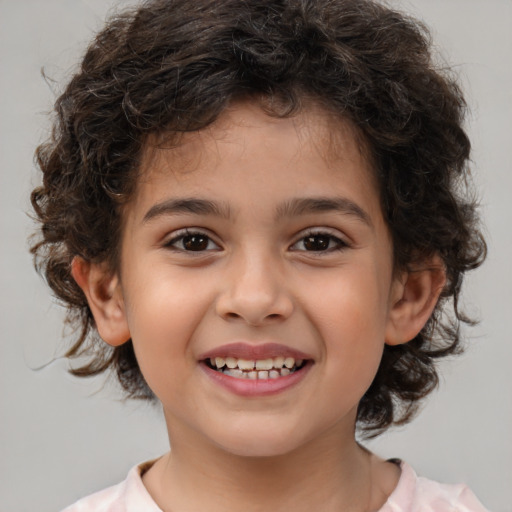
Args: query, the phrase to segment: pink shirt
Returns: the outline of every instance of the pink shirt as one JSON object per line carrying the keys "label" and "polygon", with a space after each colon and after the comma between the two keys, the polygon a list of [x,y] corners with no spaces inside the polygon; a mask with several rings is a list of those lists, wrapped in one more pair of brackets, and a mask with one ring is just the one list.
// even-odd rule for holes
{"label": "pink shirt", "polygon": [[[397,486],[379,512],[489,512],[482,505],[468,487],[462,484],[452,485],[438,483],[416,475],[413,469],[406,462],[401,462],[401,476]],[[141,479],[141,471],[148,468],[152,463],[144,463],[131,469],[125,481],[84,498],[67,508],[62,512],[162,512],[148,493]]]}

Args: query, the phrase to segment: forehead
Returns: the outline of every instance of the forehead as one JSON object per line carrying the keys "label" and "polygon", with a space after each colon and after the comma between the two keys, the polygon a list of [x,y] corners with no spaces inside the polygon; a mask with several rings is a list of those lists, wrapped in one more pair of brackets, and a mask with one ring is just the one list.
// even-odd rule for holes
{"label": "forehead", "polygon": [[[378,189],[366,142],[361,133],[347,119],[341,119],[313,104],[293,116],[283,117],[269,115],[258,104],[250,102],[240,102],[225,110],[213,124],[200,131],[151,138],[146,144],[141,164],[135,200],[144,199],[148,195],[168,194],[185,187],[196,193],[206,191],[209,182],[229,173],[231,179],[238,181],[244,179],[257,183],[259,176],[270,190],[273,178],[285,173],[291,178],[289,182],[290,194],[301,182],[306,188],[322,181],[326,184],[343,176],[346,181],[352,177],[363,184],[364,188],[378,195]],[[173,189],[167,191],[164,182]],[[348,173],[349,168],[357,172]],[[224,190],[228,196],[230,190]]]}

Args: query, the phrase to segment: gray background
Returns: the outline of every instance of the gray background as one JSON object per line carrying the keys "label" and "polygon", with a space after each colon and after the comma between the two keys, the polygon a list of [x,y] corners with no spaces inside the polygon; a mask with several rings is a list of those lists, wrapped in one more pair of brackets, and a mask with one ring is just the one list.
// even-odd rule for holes
{"label": "gray background", "polygon": [[[97,0],[0,0],[0,258],[0,512],[56,511],[85,494],[122,480],[130,466],[162,453],[167,448],[166,433],[159,409],[143,404],[123,403],[111,384],[102,389],[102,379],[78,380],[66,374],[66,361],[59,360],[38,371],[32,370],[50,361],[64,346],[61,309],[52,301],[45,286],[32,268],[26,240],[30,230],[28,191],[38,182],[32,160],[34,148],[48,133],[47,113],[63,79],[68,75],[92,33],[100,27],[105,15],[114,5],[121,6],[129,2]],[[466,481],[488,507],[496,512],[512,511],[512,382],[511,375],[512,347],[510,332],[512,275],[509,268],[512,257],[511,215],[512,165],[512,0],[396,0],[390,4],[401,6],[430,24],[437,44],[459,74],[473,111],[467,125],[474,144],[473,167],[481,192],[490,252],[486,266],[470,276],[465,289],[465,301],[469,310],[484,319],[471,333],[469,348],[464,357],[444,363],[440,390],[430,398],[421,415],[409,426],[393,432],[370,444],[380,455],[405,458],[423,475],[446,482]],[[46,83],[39,74],[42,66],[57,83]]]}

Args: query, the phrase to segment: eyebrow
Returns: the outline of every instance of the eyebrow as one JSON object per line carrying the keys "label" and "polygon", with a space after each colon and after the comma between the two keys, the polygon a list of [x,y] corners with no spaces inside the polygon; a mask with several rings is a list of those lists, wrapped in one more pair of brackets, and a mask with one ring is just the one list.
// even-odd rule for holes
{"label": "eyebrow", "polygon": [[225,218],[229,218],[231,214],[229,206],[224,204],[208,200],[197,198],[182,198],[178,199],[172,199],[166,200],[151,207],[145,215],[142,222],[145,223],[151,220],[165,215],[180,214],[213,215]]}
{"label": "eyebrow", "polygon": [[[276,210],[276,221],[283,218],[325,212],[334,212],[354,216],[369,226],[374,227],[369,214],[351,200],[341,197],[314,197],[310,198],[296,198],[279,205]],[[145,223],[162,216],[181,214],[212,215],[228,219],[232,216],[230,207],[226,204],[199,198],[182,198],[178,199],[168,199],[151,207],[145,215],[142,222]]]}
{"label": "eyebrow", "polygon": [[297,198],[287,202],[277,208],[276,215],[277,220],[283,217],[290,217],[323,212],[333,212],[353,216],[366,224],[370,227],[374,227],[370,215],[358,205],[349,199],[342,197],[314,197],[310,198]]}

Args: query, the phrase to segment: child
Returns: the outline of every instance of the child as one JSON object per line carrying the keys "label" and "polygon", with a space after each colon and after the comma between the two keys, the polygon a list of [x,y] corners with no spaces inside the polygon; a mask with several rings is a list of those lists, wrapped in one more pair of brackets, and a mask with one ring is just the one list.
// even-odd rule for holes
{"label": "child", "polygon": [[110,21],[88,49],[81,66],[56,104],[57,119],[51,140],[37,150],[44,184],[33,192],[32,201],[42,225],[41,239],[32,249],[54,292],[66,303],[79,335],[66,356],[90,359],[71,371],[81,377],[113,370],[127,396],[161,401],[172,451],[133,469],[124,482],[80,501],[67,511],[228,511],[233,509],[321,511],[485,511],[467,487],[443,485],[418,477],[405,462],[381,459],[356,442],[355,433],[370,437],[410,420],[419,403],[437,385],[436,360],[459,351],[459,323],[471,321],[457,307],[463,275],[483,262],[486,247],[478,229],[474,203],[462,195],[470,144],[463,130],[464,100],[455,82],[435,68],[423,26],[370,0],[153,0]]}

